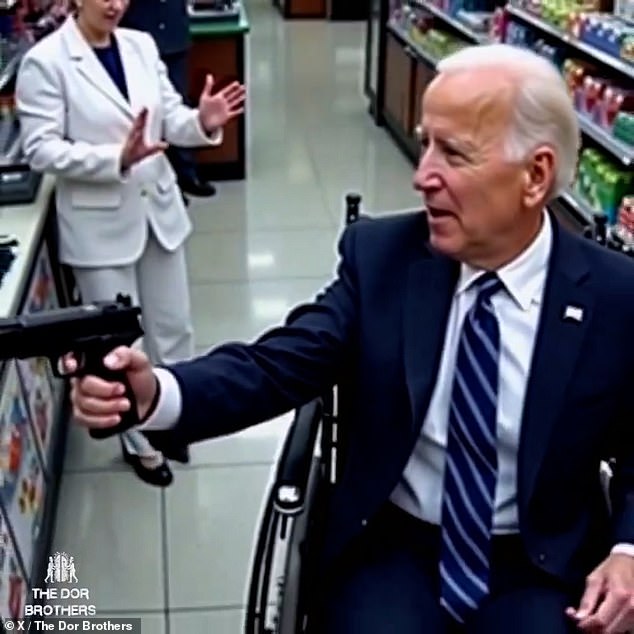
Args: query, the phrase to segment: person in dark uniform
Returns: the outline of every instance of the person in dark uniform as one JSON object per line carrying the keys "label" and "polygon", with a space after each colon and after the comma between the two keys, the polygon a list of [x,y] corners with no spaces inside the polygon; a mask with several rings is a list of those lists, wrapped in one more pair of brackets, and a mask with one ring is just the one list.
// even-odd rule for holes
{"label": "person in dark uniform", "polygon": [[[130,0],[128,8],[121,21],[120,26],[148,32],[154,39],[162,59],[166,66],[170,80],[185,102],[189,100],[187,86],[187,55],[190,42],[189,27],[189,18],[187,10],[187,0]],[[215,192],[214,185],[201,179],[197,171],[192,150],[170,146],[167,155],[177,175],[180,188],[184,193],[196,196],[212,196]]]}

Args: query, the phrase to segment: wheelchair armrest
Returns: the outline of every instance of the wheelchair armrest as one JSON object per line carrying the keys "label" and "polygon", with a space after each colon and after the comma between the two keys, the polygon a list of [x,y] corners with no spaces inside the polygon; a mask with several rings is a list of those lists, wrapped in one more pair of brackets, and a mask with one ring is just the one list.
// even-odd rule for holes
{"label": "wheelchair armrest", "polygon": [[301,512],[305,502],[317,436],[323,415],[323,404],[321,399],[316,399],[299,408],[296,412],[293,422],[286,438],[278,464],[275,486],[274,504],[278,512],[289,515],[294,515]]}

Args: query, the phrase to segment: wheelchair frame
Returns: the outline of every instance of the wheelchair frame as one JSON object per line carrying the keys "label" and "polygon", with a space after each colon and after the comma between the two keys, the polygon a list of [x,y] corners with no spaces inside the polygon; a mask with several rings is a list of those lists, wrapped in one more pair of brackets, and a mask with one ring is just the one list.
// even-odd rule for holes
{"label": "wheelchair frame", "polygon": [[[259,525],[260,529],[254,546],[247,600],[244,633],[249,634],[304,634],[308,625],[308,607],[310,599],[310,579],[314,564],[314,557],[318,556],[322,530],[319,507],[325,505],[340,475],[341,455],[343,450],[339,414],[339,386],[335,386],[331,392],[298,408],[284,442],[272,485],[269,490]],[[351,193],[345,196],[345,216],[346,226],[360,217],[361,195]],[[609,506],[609,490],[612,473],[611,465],[606,462],[601,464],[600,477]],[[597,240],[594,230],[583,232],[590,239]],[[280,557],[284,560],[281,566],[275,566],[275,560]],[[273,574],[277,575],[276,587],[272,588]]]}
{"label": "wheelchair frame", "polygon": [[[245,634],[298,634],[305,631],[307,624],[308,583],[313,564],[309,555],[318,551],[313,545],[319,542],[321,536],[319,514],[313,512],[316,507],[324,504],[338,477],[338,390],[336,386],[331,392],[298,408],[283,446],[274,479],[266,500],[254,549],[246,609]],[[360,214],[361,195],[349,193],[345,199],[345,225],[356,221]],[[282,568],[275,570],[275,561],[280,556],[284,561]],[[272,588],[272,574],[277,574],[276,588]],[[276,598],[271,605],[272,592]],[[273,616],[268,618],[272,607]]]}

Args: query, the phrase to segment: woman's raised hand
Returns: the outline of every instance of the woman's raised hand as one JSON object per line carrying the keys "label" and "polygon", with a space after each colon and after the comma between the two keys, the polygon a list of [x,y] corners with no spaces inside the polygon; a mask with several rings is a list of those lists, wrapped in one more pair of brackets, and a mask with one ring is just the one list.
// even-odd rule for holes
{"label": "woman's raised hand", "polygon": [[169,145],[163,141],[153,144],[147,144],[145,138],[145,131],[147,123],[148,111],[145,107],[135,119],[122,151],[121,158],[121,167],[122,171],[126,171],[133,165],[150,156],[166,150]]}

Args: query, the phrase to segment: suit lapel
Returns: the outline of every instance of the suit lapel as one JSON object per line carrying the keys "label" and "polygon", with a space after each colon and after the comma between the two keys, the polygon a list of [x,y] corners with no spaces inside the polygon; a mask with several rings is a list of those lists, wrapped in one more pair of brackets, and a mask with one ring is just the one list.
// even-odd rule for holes
{"label": "suit lapel", "polygon": [[[147,68],[144,64],[144,60],[140,55],[138,50],[123,33],[119,31],[117,35],[124,71],[126,78],[129,100],[128,108],[132,111],[135,116],[140,112],[143,106],[147,104],[147,100],[148,83],[155,86],[158,79],[155,69]],[[148,77],[153,78],[148,82]]]}
{"label": "suit lapel", "polygon": [[404,353],[406,377],[412,412],[413,430],[419,430],[424,420],[436,380],[455,286],[460,266],[448,258],[434,254],[428,253],[421,256],[410,265],[404,314]]}
{"label": "suit lapel", "polygon": [[132,114],[131,107],[119,90],[112,79],[80,32],[73,17],[69,17],[61,28],[63,29],[63,36],[67,44],[70,56],[80,76],[114,104],[129,118]]}
{"label": "suit lapel", "polygon": [[555,423],[561,415],[568,385],[574,374],[575,365],[590,327],[594,304],[594,294],[583,283],[589,276],[589,268],[578,243],[553,221],[554,233],[553,248],[533,357],[526,393],[521,431],[518,470],[520,502],[527,503],[533,492],[537,475],[549,444],[550,435]]}

